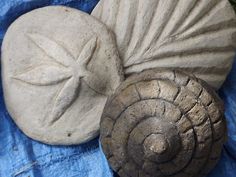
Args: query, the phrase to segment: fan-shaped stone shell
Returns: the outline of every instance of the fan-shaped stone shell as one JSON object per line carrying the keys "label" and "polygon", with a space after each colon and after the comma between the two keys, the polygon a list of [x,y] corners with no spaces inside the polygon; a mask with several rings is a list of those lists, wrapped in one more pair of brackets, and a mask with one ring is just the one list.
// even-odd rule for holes
{"label": "fan-shaped stone shell", "polygon": [[96,17],[102,21],[115,33],[119,50],[125,69],[125,73],[128,75],[139,72],[145,69],[158,68],[178,68],[193,73],[197,76],[216,88],[219,88],[224,81],[232,65],[233,58],[235,54],[236,34],[236,19],[235,14],[228,0],[101,0],[92,13]]}
{"label": "fan-shaped stone shell", "polygon": [[150,70],[132,76],[120,85],[114,94],[107,101],[102,118],[100,128],[102,148],[112,167],[122,177],[187,177],[204,176],[214,167],[220,156],[222,147],[226,136],[226,126],[223,114],[223,107],[222,103],[213,90],[208,87],[205,83],[195,78],[178,71]]}

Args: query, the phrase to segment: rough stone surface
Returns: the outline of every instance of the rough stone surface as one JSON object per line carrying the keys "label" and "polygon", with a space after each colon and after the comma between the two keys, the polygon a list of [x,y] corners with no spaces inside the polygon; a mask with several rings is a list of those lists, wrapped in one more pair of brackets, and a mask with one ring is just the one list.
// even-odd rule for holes
{"label": "rough stone surface", "polygon": [[122,80],[122,71],[114,38],[111,32],[101,23],[91,16],[77,10],[60,6],[55,7],[47,7],[34,10],[18,18],[9,28],[4,39],[2,49],[2,75],[5,103],[10,114],[16,123],[25,134],[32,138],[46,143],[63,145],[74,144],[79,144],[87,141],[98,135],[100,118],[108,95],[112,93]]}
{"label": "rough stone surface", "polygon": [[[100,136],[103,149],[112,167],[121,177],[125,176],[134,177],[143,177],[147,176],[154,177],[189,177],[204,176],[214,167],[220,156],[223,145],[226,135],[226,124],[224,119],[223,106],[221,101],[210,87],[204,82],[181,71],[152,69],[131,76],[119,86],[113,95],[107,101],[101,121],[101,129]],[[115,105],[123,105],[123,107],[118,107]]]}
{"label": "rough stone surface", "polygon": [[193,74],[202,79],[215,88],[219,88],[224,81],[231,68],[235,53],[236,35],[236,21],[235,14],[228,0],[137,0],[101,0],[92,13],[92,15],[104,22],[115,34],[120,55],[122,59],[125,70],[125,74],[130,75],[130,74],[139,72],[145,69],[158,68],[179,68]]}

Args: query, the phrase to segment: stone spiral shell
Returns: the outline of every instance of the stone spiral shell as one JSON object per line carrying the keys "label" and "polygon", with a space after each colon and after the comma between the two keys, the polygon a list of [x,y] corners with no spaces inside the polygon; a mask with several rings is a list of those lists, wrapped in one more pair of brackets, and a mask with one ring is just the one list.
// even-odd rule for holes
{"label": "stone spiral shell", "polygon": [[189,177],[204,176],[214,167],[220,156],[222,148],[226,135],[226,125],[223,114],[223,106],[221,101],[211,88],[204,82],[194,77],[178,71],[158,70],[148,70],[132,76],[123,82],[112,96],[108,100],[105,107],[101,122],[100,137],[103,150],[111,166],[122,177]]}

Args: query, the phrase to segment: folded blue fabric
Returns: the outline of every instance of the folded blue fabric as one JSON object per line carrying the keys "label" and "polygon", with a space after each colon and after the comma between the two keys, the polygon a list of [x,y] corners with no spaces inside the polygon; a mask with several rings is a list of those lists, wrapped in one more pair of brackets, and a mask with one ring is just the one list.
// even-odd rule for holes
{"label": "folded blue fabric", "polygon": [[213,172],[208,176],[211,177],[236,177],[236,58],[232,69],[226,81],[221,89],[219,93],[221,97],[224,101],[225,107],[225,114],[227,122],[228,130],[228,140],[224,147],[224,150],[220,161]]}
{"label": "folded blue fabric", "polygon": [[[88,143],[78,146],[51,146],[39,143],[25,136],[16,126],[7,112],[4,103],[2,91],[0,87],[0,177],[75,177],[112,177],[113,173],[109,168],[108,164],[99,146],[98,138]],[[230,75],[221,90],[220,93],[225,102],[226,110],[226,115],[228,123],[229,139],[225,147],[221,160],[214,171],[208,177],[236,177],[236,61]],[[64,5],[76,8],[84,11],[90,13],[99,0],[0,0],[0,44],[9,25],[19,16],[33,9],[50,5]]]}

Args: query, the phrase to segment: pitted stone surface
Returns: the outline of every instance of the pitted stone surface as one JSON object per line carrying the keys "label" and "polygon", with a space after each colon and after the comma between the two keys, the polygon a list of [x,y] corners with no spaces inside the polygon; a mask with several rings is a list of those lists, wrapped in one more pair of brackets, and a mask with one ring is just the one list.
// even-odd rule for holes
{"label": "pitted stone surface", "polygon": [[114,39],[110,31],[101,23],[91,16],[77,10],[60,6],[52,6],[34,10],[18,18],[9,28],[4,39],[2,49],[2,76],[5,102],[8,110],[13,119],[23,132],[32,138],[46,143],[63,145],[72,144],[79,144],[87,141],[98,135],[100,118],[108,95],[113,92],[122,80],[122,71]]}
{"label": "pitted stone surface", "polygon": [[[120,85],[112,96],[107,101],[101,121],[101,141],[103,150],[112,167],[121,177],[125,176],[134,177],[189,177],[204,176],[213,168],[220,157],[221,152],[226,135],[226,125],[224,115],[222,102],[216,95],[213,90],[202,81],[179,71],[168,71],[156,69],[141,72],[130,77]],[[123,105],[123,107],[118,107],[115,105]],[[165,83],[165,87],[161,87],[163,83]]]}

